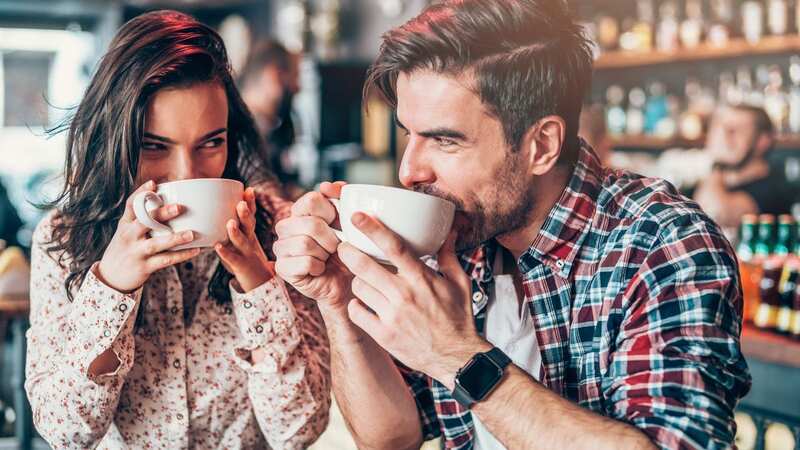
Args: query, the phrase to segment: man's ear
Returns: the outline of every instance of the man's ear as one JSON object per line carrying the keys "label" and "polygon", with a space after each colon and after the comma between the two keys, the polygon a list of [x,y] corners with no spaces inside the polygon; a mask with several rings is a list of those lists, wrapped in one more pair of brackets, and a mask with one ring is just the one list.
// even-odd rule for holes
{"label": "man's ear", "polygon": [[775,139],[774,135],[767,133],[761,133],[756,140],[755,147],[756,145],[755,152],[757,156],[763,156],[773,147]]}
{"label": "man's ear", "polygon": [[563,118],[559,116],[546,116],[531,126],[524,136],[519,151],[527,152],[528,158],[529,170],[530,174],[538,176],[546,174],[556,165],[560,158],[565,137],[566,131],[566,124]]}

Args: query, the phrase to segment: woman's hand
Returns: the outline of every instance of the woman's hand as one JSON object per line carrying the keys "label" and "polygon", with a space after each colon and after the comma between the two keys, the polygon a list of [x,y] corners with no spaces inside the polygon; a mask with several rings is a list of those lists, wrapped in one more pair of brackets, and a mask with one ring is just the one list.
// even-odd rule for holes
{"label": "woman's hand", "polygon": [[[155,189],[156,185],[152,180],[140,186],[127,200],[125,211],[118,224],[115,233],[106,249],[98,266],[96,275],[108,286],[120,292],[127,293],[135,291],[144,284],[152,273],[167,267],[190,259],[199,253],[200,249],[191,249],[171,251],[174,247],[192,242],[195,234],[189,231],[163,236],[148,238],[147,233],[151,230],[136,219],[132,199],[141,192]],[[182,205],[170,204],[153,211],[153,218],[160,222],[166,222],[181,215],[184,211]]]}
{"label": "woman's hand", "polygon": [[227,224],[227,228],[229,240],[225,243],[216,243],[215,249],[223,265],[236,279],[240,286],[242,291],[247,292],[270,280],[274,275],[273,264],[269,262],[265,253],[255,233],[256,223],[255,213],[256,209],[255,192],[251,187],[244,191],[244,200],[238,203],[236,209],[238,219],[231,219]]}

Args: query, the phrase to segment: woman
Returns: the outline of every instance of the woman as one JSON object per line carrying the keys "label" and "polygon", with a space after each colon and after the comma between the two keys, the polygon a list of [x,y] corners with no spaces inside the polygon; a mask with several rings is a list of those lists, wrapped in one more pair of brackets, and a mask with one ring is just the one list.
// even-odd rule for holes
{"label": "woman", "polygon": [[[289,293],[275,274],[264,250],[271,246],[271,225],[288,211],[272,178],[264,169],[257,130],[233,83],[223,43],[214,31],[182,13],[163,11],[142,15],[124,25],[111,44],[69,126],[65,187],[52,212],[36,230],[32,257],[31,328],[28,334],[27,390],[38,431],[55,448],[303,448],[309,446],[325,428],[330,401],[327,337],[316,307],[293,291]],[[237,217],[228,223],[229,241],[207,250],[171,250],[194,239],[192,232],[152,238],[135,218],[130,199],[140,191],[154,189],[157,183],[194,178],[230,178],[250,184],[237,208]],[[183,213],[182,205],[166,205],[155,212],[156,220],[167,221]]]}

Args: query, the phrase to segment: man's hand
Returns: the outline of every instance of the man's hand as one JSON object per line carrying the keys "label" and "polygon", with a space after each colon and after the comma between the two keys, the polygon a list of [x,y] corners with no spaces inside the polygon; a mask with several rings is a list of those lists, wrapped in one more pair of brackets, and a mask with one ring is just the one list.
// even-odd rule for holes
{"label": "man's hand", "polygon": [[337,213],[329,198],[338,198],[344,182],[332,183],[323,183],[320,188],[320,192],[310,192],[302,197],[293,205],[291,216],[277,223],[275,229],[279,239],[274,243],[273,250],[276,256],[276,270],[280,277],[304,295],[317,301],[321,310],[330,309],[344,309],[351,297],[350,286],[352,276],[335,254],[339,241],[329,225],[336,221]]}
{"label": "man's hand", "polygon": [[340,259],[355,277],[352,282],[352,293],[358,299],[350,302],[348,309],[351,320],[368,334],[381,346],[408,367],[423,372],[452,388],[455,374],[476,352],[489,350],[493,347],[477,334],[472,311],[470,282],[459,263],[454,249],[456,234],[452,232],[438,254],[440,273],[430,269],[413,254],[402,239],[377,220],[362,213],[352,215],[352,223],[378,246],[397,269],[396,274],[347,243],[340,244],[338,250]]}

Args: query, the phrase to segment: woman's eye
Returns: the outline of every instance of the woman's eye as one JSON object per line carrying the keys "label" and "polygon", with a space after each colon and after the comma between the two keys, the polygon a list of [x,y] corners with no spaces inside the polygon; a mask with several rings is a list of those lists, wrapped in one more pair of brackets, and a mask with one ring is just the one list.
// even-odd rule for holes
{"label": "woman's eye", "polygon": [[216,148],[222,145],[225,141],[225,139],[221,138],[216,138],[206,142],[201,145],[201,148]]}

